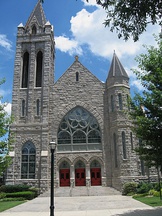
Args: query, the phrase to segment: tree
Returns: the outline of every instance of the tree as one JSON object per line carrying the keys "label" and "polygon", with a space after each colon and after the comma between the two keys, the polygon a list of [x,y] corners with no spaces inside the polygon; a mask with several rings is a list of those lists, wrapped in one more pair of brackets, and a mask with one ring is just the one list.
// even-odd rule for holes
{"label": "tree", "polygon": [[[11,122],[11,117],[9,116],[8,115],[6,111],[5,110],[6,105],[7,107],[7,103],[0,103],[0,177],[2,177],[7,168],[10,163],[11,160],[9,154],[9,149],[11,141],[11,136],[8,140],[9,126]],[[4,82],[5,80],[1,80],[0,83],[0,87]],[[0,98],[1,101],[2,97],[2,95]]]}
{"label": "tree", "polygon": [[[146,31],[146,28],[149,23],[154,24],[159,23],[157,24],[162,25],[162,0],[109,0],[96,0],[97,4],[101,5],[105,10],[107,12],[107,16],[105,22],[104,21],[105,26],[111,26],[110,30],[112,31],[116,30],[119,38],[123,37],[125,39],[123,40],[128,40],[130,36],[132,36],[134,41],[138,40],[140,35],[145,31]],[[88,3],[89,0],[87,0]]]}
{"label": "tree", "polygon": [[131,102],[132,110],[130,114],[133,120],[134,130],[137,136],[141,141],[139,145],[136,149],[137,152],[148,167],[152,167],[153,166],[157,168],[159,180],[159,186],[160,184],[160,175],[159,171],[162,171],[162,37],[156,37],[157,47],[149,46],[151,47],[146,47],[147,52],[146,54],[142,54],[136,59],[138,63],[139,70],[134,70],[135,74],[136,74],[138,79],[140,80],[142,85],[145,89],[142,94],[138,93],[134,97]]}

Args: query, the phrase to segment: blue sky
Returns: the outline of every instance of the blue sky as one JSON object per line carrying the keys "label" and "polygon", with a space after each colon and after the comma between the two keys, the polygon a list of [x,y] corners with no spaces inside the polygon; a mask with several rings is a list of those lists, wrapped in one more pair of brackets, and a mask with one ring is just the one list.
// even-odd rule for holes
{"label": "blue sky", "polygon": [[[143,33],[138,42],[134,43],[131,39],[125,43],[123,39],[118,39],[116,33],[110,32],[109,28],[105,28],[103,24],[106,14],[104,10],[95,4],[95,0],[89,0],[89,3],[86,3],[86,0],[44,0],[43,6],[46,17],[54,27],[55,40],[56,44],[55,75],[55,81],[60,77],[73,62],[75,55],[78,55],[80,62],[101,80],[105,82],[108,73],[114,50],[125,68],[130,77],[131,92],[137,91],[142,89],[140,83],[136,80],[135,76],[130,69],[138,67],[134,59],[135,57],[144,51],[143,44],[154,45],[155,43],[152,33],[158,34],[160,31],[160,26],[148,26],[147,31]],[[37,2],[37,0],[1,0],[0,5],[0,79],[5,77],[6,83],[0,87],[0,93],[3,97],[2,102],[6,101],[9,103],[6,109],[10,114],[12,99],[12,88],[14,67],[14,63],[16,43],[17,26],[21,23],[25,24],[29,17]]]}

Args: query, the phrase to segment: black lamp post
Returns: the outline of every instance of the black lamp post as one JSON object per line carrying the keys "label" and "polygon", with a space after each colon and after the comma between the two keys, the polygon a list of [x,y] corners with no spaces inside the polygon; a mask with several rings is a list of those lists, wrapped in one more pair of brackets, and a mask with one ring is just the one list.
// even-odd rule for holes
{"label": "black lamp post", "polygon": [[51,143],[50,141],[51,156],[51,195],[50,210],[50,216],[54,216],[54,154],[56,147],[56,142],[52,141]]}

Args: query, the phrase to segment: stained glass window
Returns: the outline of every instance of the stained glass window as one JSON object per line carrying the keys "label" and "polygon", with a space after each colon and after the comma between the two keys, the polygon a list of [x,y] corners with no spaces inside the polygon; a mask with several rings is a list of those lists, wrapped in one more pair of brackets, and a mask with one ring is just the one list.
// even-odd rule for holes
{"label": "stained glass window", "polygon": [[22,154],[21,171],[21,178],[24,179],[34,179],[35,177],[35,162],[36,152],[35,147],[32,143],[28,141],[28,142],[25,143],[22,149]]}
{"label": "stained glass window", "polygon": [[86,110],[81,107],[76,107],[66,114],[62,120],[59,127],[58,134],[58,151],[80,151],[97,150],[101,150],[101,133],[98,122],[97,121],[95,117]]}

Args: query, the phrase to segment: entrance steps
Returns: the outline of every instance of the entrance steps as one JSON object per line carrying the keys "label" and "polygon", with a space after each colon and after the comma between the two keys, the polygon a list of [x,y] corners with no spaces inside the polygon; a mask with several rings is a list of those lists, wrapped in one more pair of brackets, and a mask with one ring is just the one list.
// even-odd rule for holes
{"label": "entrance steps", "polygon": [[[63,187],[55,188],[54,191],[54,196],[57,197],[69,197],[86,196],[102,196],[117,195],[121,194],[121,193],[113,188],[109,187],[96,186],[90,187],[85,187],[80,186],[72,188],[70,187]],[[50,191],[46,191],[46,192],[40,195],[42,197],[50,197]]]}

